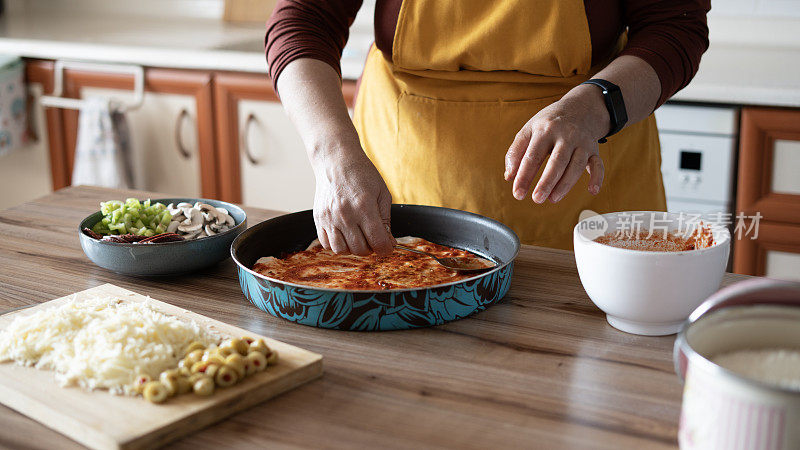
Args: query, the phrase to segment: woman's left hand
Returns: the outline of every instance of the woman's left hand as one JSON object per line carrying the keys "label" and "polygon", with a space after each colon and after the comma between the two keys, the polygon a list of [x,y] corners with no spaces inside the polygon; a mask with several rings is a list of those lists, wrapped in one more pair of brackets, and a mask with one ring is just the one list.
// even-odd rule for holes
{"label": "woman's left hand", "polygon": [[554,203],[562,200],[586,170],[590,173],[588,191],[596,196],[602,185],[604,174],[604,165],[599,155],[598,140],[606,134],[610,127],[610,120],[600,92],[594,85],[579,85],[558,101],[541,110],[525,124],[517,134],[506,155],[504,178],[508,181],[513,180],[513,196],[519,200],[524,199],[545,159],[547,163],[531,197],[535,203],[542,203],[548,199]]}

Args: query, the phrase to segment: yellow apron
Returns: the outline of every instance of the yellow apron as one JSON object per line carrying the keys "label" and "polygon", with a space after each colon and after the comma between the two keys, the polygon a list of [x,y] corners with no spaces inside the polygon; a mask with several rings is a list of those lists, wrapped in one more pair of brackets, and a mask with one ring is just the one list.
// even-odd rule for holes
{"label": "yellow apron", "polygon": [[528,195],[523,202],[512,198],[512,184],[503,179],[505,153],[519,130],[539,110],[552,103],[600,69],[591,67],[591,40],[582,0],[465,0],[461,1],[403,0],[393,42],[393,62],[389,62],[374,46],[368,56],[353,117],[364,149],[385,180],[395,202],[449,207],[474,212],[499,220],[513,228],[524,244],[572,249],[572,230],[582,210],[589,209],[600,213],[623,210],[667,210],[660,170],[660,149],[654,116],[628,127],[599,146],[605,169],[605,181],[597,197],[587,191],[587,172],[560,203],[534,204]]}

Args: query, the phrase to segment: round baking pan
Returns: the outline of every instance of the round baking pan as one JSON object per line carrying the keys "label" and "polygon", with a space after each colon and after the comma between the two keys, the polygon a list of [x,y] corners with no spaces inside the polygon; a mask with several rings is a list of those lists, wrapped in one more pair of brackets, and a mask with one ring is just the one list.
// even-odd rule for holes
{"label": "round baking pan", "polygon": [[303,250],[317,237],[311,210],[280,216],[255,225],[237,237],[231,247],[231,254],[238,267],[239,282],[245,297],[258,308],[272,315],[305,325],[342,330],[397,330],[437,325],[461,318],[485,309],[505,296],[510,286],[514,260],[518,253],[520,245],[518,237],[510,228],[492,219],[459,210],[419,205],[392,205],[391,226],[394,235],[419,237],[435,243],[466,250],[498,262],[498,267],[461,281],[422,288],[363,291],[328,289],[288,283],[256,273],[251,269],[258,259],[265,256],[280,257],[286,253]]}

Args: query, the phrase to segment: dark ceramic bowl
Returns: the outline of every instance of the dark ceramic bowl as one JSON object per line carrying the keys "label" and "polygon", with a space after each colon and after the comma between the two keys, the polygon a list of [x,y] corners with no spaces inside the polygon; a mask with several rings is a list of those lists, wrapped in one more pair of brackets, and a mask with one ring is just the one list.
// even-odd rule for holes
{"label": "dark ceramic bowl", "polygon": [[120,274],[138,276],[155,276],[174,275],[192,272],[214,265],[228,257],[232,241],[246,228],[246,213],[238,206],[225,202],[207,199],[165,198],[167,199],[152,199],[153,203],[159,202],[164,204],[184,202],[194,203],[198,201],[227,209],[235,221],[235,225],[232,229],[216,235],[194,240],[151,244],[132,244],[114,243],[93,239],[82,232],[83,228],[90,228],[103,218],[103,214],[99,211],[85,218],[77,228],[81,245],[88,258],[97,265]]}
{"label": "dark ceramic bowl", "polygon": [[511,229],[496,221],[479,215],[452,209],[414,205],[392,205],[391,227],[395,236],[411,236],[420,237],[436,243],[467,250],[498,262],[498,267],[464,280],[425,288],[369,291],[351,291],[311,287],[284,282],[257,273],[250,269],[260,257],[271,256],[280,257],[282,253],[303,250],[317,237],[311,210],[277,217],[255,225],[237,237],[231,248],[232,257],[237,265],[241,288],[247,299],[260,309],[272,315],[305,325],[344,330],[396,330],[437,325],[465,317],[477,311],[482,311],[502,298],[509,290],[514,261],[520,247],[519,239]]}

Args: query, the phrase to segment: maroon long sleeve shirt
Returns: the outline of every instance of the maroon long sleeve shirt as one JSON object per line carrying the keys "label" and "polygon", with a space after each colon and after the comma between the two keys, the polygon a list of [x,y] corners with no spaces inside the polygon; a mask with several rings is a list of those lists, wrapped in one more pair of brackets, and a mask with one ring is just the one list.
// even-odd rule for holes
{"label": "maroon long sleeve shirt", "polygon": [[[710,8],[710,0],[584,0],[592,47],[592,64],[602,61],[610,55],[621,33],[628,28],[628,42],[621,54],[638,56],[652,66],[659,78],[661,85],[661,95],[657,106],[661,105],[675,93],[687,85],[697,71],[701,56],[708,47],[708,31],[706,15]],[[271,78],[274,84],[287,64],[298,58],[313,58],[328,63],[341,74],[340,62],[342,51],[347,41],[349,28],[362,4],[362,0],[279,0],[267,24],[266,53]],[[377,0],[375,11],[375,44],[387,59],[392,59],[392,45],[402,0]]]}

